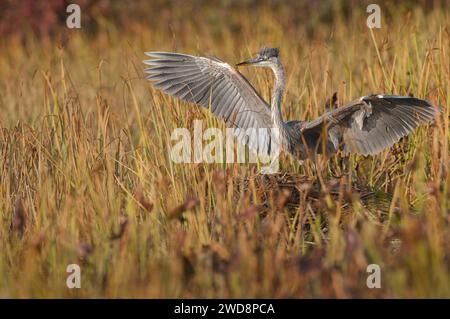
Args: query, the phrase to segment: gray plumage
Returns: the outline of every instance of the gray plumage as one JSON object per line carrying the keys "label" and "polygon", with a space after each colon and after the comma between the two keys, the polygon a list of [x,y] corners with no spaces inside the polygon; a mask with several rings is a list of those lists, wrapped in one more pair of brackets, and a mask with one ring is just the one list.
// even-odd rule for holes
{"label": "gray plumage", "polygon": [[[348,104],[328,112],[312,121],[284,121],[281,112],[281,105],[285,84],[284,69],[279,57],[279,50],[275,48],[262,48],[255,58],[236,64],[270,67],[275,74],[275,86],[273,90],[270,106],[266,103],[242,74],[230,65],[214,57],[200,57],[176,53],[160,52],[151,52],[145,53],[152,58],[143,62],[150,66],[145,70],[147,79],[153,82],[154,87],[172,96],[210,109],[214,115],[222,119],[231,127],[235,128],[235,134],[239,140],[257,153],[267,155],[279,146],[296,158],[305,159],[311,154],[325,151],[329,155],[339,150],[350,153],[357,153],[365,156],[377,154],[382,150],[391,146],[410,133],[421,124],[431,122],[437,114],[436,109],[426,101],[411,97],[387,95],[371,95],[362,97]],[[279,134],[271,134],[271,128],[276,128]]]}

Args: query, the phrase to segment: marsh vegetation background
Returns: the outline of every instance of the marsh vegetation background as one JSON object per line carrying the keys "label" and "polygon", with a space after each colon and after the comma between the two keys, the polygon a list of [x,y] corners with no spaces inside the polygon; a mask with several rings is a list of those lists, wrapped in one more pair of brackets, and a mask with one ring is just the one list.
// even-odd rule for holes
{"label": "marsh vegetation background", "polygon": [[[450,297],[450,131],[450,9],[448,1],[376,2],[381,6],[382,28],[370,30],[366,25],[368,1],[76,1],[81,6],[81,29],[67,29],[65,22],[67,1],[1,1],[0,11],[0,297],[341,297]],[[193,119],[202,119],[209,125],[224,126],[206,111],[168,97],[153,89],[143,78],[143,51],[174,51],[202,55],[215,55],[233,64],[253,54],[263,45],[279,47],[287,71],[287,92],[284,99],[284,117],[288,119],[312,119],[326,110],[326,99],[336,92],[341,103],[371,93],[385,92],[420,97],[442,107],[443,112],[434,125],[424,126],[389,150],[373,157],[335,155],[329,162],[308,160],[303,165],[284,155],[281,159],[282,175],[261,186],[255,164],[174,164],[169,160],[170,134],[176,127],[192,128]],[[268,101],[273,78],[268,70],[242,70]],[[66,266],[73,263],[81,265],[81,289],[66,288]],[[373,263],[381,266],[381,289],[368,289],[366,267]]]}

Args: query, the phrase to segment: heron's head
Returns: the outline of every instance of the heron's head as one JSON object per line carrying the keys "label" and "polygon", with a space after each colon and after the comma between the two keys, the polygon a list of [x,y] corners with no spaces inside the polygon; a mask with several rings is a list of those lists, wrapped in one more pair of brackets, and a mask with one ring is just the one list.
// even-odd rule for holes
{"label": "heron's head", "polygon": [[279,55],[279,49],[277,48],[267,48],[263,47],[265,48],[260,49],[256,56],[252,58],[242,62],[241,62],[235,65],[240,66],[242,66],[247,65],[265,67],[270,67],[278,63]]}

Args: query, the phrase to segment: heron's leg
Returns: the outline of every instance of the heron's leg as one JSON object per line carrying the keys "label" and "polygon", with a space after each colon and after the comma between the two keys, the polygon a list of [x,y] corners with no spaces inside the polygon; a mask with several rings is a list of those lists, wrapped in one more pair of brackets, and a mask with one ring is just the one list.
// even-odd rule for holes
{"label": "heron's leg", "polygon": [[279,160],[279,155],[272,157],[271,158],[269,165],[261,167],[261,174],[265,175],[266,174],[275,174],[279,173],[280,169]]}

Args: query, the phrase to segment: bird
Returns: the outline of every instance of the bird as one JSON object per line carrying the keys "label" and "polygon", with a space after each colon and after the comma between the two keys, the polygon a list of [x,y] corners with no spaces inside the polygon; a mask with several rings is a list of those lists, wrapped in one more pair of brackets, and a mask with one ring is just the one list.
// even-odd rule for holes
{"label": "bird", "polygon": [[[262,47],[254,57],[239,63],[234,67],[214,56],[205,57],[171,52],[144,52],[150,59],[142,61],[148,66],[144,71],[146,79],[152,82],[154,87],[171,96],[209,109],[215,116],[225,121],[228,126],[233,128],[237,139],[258,154],[268,154],[275,149],[280,149],[301,161],[316,154],[331,155],[339,151],[350,154],[354,153],[364,156],[375,155],[390,147],[415,130],[418,126],[432,122],[438,113],[437,108],[427,101],[409,96],[378,94],[369,94],[325,113],[311,121],[301,120],[284,121],[282,114],[282,101],[286,86],[285,69],[281,61],[279,48]],[[270,68],[274,76],[274,86],[272,90],[270,104],[266,102],[239,70],[242,66],[249,66]],[[270,129],[275,129],[276,134],[271,134]]]}

